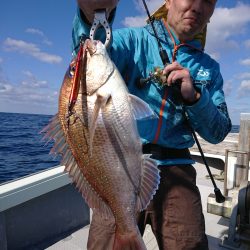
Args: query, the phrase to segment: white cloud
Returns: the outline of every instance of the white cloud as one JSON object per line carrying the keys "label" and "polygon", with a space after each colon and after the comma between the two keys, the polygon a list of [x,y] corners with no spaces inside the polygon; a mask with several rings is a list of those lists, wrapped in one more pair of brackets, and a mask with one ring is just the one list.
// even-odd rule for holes
{"label": "white cloud", "polygon": [[[239,124],[240,118],[240,114],[243,113],[248,113],[250,112],[250,108],[249,103],[243,103],[238,101],[238,102],[235,103],[233,107],[232,105],[230,108],[230,116],[232,120],[234,120],[236,121],[232,123],[234,124]],[[233,118],[235,119],[232,119]]]}
{"label": "white cloud", "polygon": [[44,34],[41,30],[32,28],[27,28],[25,31],[25,32],[33,34],[36,34],[40,36],[44,37]]}
{"label": "white cloud", "polygon": [[210,53],[221,49],[226,49],[237,48],[238,46],[237,42],[233,39],[236,39],[238,35],[246,32],[246,27],[248,23],[250,23],[250,4],[243,4],[241,3],[232,8],[216,8],[214,14],[211,19],[211,21],[208,26],[207,38],[207,42],[206,47]]}
{"label": "white cloud", "polygon": [[22,72],[26,77],[26,79],[21,82],[22,86],[23,86],[31,88],[43,88],[48,87],[48,85],[47,81],[43,80],[37,80],[37,78],[29,71],[24,71]]}
{"label": "white cloud", "polygon": [[34,75],[32,74],[33,73],[28,70],[21,72],[28,77],[34,77]]}
{"label": "white cloud", "polygon": [[241,64],[245,66],[250,66],[250,58],[246,58],[248,59],[244,59],[240,61],[240,65]]}
{"label": "white cloud", "polygon": [[[150,13],[154,13],[164,2],[163,0],[146,0],[146,3]],[[140,0],[135,0],[136,7],[140,12],[145,13],[145,8],[142,1]]]}
{"label": "white cloud", "polygon": [[4,79],[0,79],[0,102],[5,105],[7,103],[12,106],[18,109],[22,106],[29,106],[33,108],[37,108],[38,111],[41,106],[55,109],[57,105],[58,96],[58,92],[55,90],[50,88],[46,80],[39,80],[29,71],[25,71],[23,72],[25,79],[20,81],[20,83],[15,84],[11,83]]}
{"label": "white cloud", "polygon": [[13,88],[12,85],[0,82],[0,95],[1,97],[1,93],[7,93],[11,91],[12,91]]}
{"label": "white cloud", "polygon": [[145,16],[136,16],[134,17],[126,17],[123,22],[124,26],[129,27],[140,27],[145,25],[146,21],[145,22],[146,18]]}
{"label": "white cloud", "polygon": [[247,39],[244,43],[245,47],[248,49],[250,49],[250,38],[248,41]]}
{"label": "white cloud", "polygon": [[43,43],[47,44],[48,45],[52,45],[52,42],[45,36],[44,32],[41,31],[41,30],[33,28],[28,28],[24,31],[27,33],[34,34],[34,35],[38,35],[43,38]]}
{"label": "white cloud", "polygon": [[215,60],[219,60],[220,58],[221,57],[219,52],[212,52],[214,53],[210,53],[210,56]]}
{"label": "white cloud", "polygon": [[243,80],[240,85],[239,89],[238,90],[238,97],[243,97],[250,96],[250,80]]}
{"label": "white cloud", "polygon": [[250,79],[250,72],[244,72],[240,74],[236,77],[239,79]]}
{"label": "white cloud", "polygon": [[[130,16],[126,17],[123,21],[124,26],[129,27],[140,27],[145,25],[146,23],[147,17],[144,5],[143,5],[142,1],[138,0],[134,0],[135,5],[137,10],[138,10],[143,14],[136,16]],[[164,2],[165,1],[159,0],[146,0],[147,6],[149,10],[150,13],[154,13]]]}
{"label": "white cloud", "polygon": [[225,96],[229,96],[230,95],[233,88],[232,81],[228,81],[224,83],[223,88],[225,95]]}
{"label": "white cloud", "polygon": [[28,43],[22,40],[16,40],[11,38],[7,38],[4,42],[4,47],[6,51],[17,51],[17,52],[29,55],[43,62],[54,64],[60,63],[62,61],[62,57],[44,52],[36,45],[32,43]]}

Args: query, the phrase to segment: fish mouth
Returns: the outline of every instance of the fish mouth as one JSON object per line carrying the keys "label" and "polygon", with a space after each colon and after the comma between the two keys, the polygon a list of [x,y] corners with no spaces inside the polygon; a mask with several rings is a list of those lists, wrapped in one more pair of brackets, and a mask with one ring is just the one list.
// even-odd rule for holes
{"label": "fish mouth", "polygon": [[86,46],[88,51],[91,56],[97,51],[97,47],[98,41],[94,40],[88,40],[90,39],[86,40]]}

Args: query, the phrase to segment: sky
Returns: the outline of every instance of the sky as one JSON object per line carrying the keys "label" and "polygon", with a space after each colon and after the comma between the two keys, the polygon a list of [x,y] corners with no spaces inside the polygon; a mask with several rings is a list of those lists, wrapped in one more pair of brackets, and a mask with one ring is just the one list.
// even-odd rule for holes
{"label": "sky", "polygon": [[[71,59],[71,37],[72,23],[76,9],[76,0],[45,0],[41,1],[27,0],[1,0],[0,6],[0,112],[30,113],[39,114],[55,114],[57,110],[58,93],[67,67]],[[218,0],[214,14],[209,23],[205,51],[219,62],[224,80],[224,90],[230,116],[234,125],[238,125],[240,121],[240,113],[250,113],[250,0]],[[119,3],[113,29],[134,26],[142,26],[145,22],[146,17],[141,0],[121,0]],[[164,0],[147,0],[149,9],[152,13],[162,4]]]}

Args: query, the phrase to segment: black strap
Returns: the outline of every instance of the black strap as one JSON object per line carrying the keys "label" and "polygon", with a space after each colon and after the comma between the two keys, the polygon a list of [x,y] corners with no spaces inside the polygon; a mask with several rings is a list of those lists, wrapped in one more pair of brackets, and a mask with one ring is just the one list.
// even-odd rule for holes
{"label": "black strap", "polygon": [[146,154],[151,154],[153,159],[157,159],[161,160],[166,159],[179,159],[177,158],[191,159],[191,156],[188,148],[181,149],[169,148],[165,147],[155,144],[148,143],[143,145],[143,153]]}

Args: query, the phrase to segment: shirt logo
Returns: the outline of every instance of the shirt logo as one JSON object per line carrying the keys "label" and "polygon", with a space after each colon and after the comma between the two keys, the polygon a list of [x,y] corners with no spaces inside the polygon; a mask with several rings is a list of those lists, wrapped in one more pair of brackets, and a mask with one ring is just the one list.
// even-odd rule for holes
{"label": "shirt logo", "polygon": [[208,77],[209,76],[209,72],[202,69],[199,70],[197,75],[203,77]]}
{"label": "shirt logo", "polygon": [[211,81],[209,80],[195,80],[194,82],[196,86],[202,86],[207,88],[208,89],[209,89]]}

